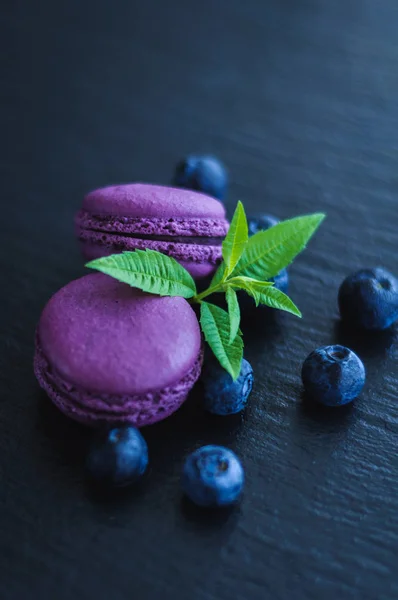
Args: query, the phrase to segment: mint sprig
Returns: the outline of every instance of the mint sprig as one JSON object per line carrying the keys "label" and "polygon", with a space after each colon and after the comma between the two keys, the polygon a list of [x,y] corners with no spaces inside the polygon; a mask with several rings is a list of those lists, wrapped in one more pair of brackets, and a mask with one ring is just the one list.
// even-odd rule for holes
{"label": "mint sprig", "polygon": [[[235,379],[239,376],[243,352],[243,342],[240,327],[240,312],[237,291],[243,290],[253,298],[257,306],[261,304],[289,312],[301,318],[301,313],[290,298],[267,281],[291,263],[304,248],[324,218],[324,214],[314,214],[284,221],[265,231],[261,231],[249,238],[246,215],[242,203],[238,202],[228,233],[222,244],[222,253],[223,259],[207,289],[198,294],[193,278],[175,259],[150,249],[122,253],[100,258],[89,262],[86,266],[110,275],[118,280],[149,293],[165,296],[180,296],[200,305],[200,323],[206,341],[222,366]],[[225,293],[228,311],[204,300],[215,293]]]}

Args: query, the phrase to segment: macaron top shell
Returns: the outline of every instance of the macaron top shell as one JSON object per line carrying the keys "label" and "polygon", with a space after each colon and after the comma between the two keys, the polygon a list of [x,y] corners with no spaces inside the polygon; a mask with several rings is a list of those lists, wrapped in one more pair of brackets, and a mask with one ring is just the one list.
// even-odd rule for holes
{"label": "macaron top shell", "polygon": [[52,297],[43,311],[38,328],[38,339],[41,349],[53,367],[67,382],[95,393],[116,395],[131,394],[143,394],[172,385],[186,375],[198,358],[201,346],[201,334],[195,313],[185,299],[178,297],[161,297],[141,292],[105,275],[96,273],[71,282]]}
{"label": "macaron top shell", "polygon": [[225,219],[225,209],[221,202],[207,195],[190,190],[138,183],[112,186],[95,190],[86,195],[83,202],[83,210],[93,214],[143,218],[152,217],[162,219],[170,218],[181,219],[195,219],[199,218],[210,219]]}

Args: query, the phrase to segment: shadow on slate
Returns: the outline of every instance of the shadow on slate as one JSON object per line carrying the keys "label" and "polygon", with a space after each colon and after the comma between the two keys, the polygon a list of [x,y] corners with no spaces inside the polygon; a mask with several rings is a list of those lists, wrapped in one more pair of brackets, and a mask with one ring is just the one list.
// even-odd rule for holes
{"label": "shadow on slate", "polygon": [[[96,506],[99,512],[102,512],[105,516],[115,509],[123,512],[117,515],[121,523],[126,514],[129,514],[134,508],[134,504],[145,501],[145,494],[148,484],[149,473],[146,473],[140,480],[129,486],[116,488],[107,488],[94,482],[85,479],[86,493],[86,497],[92,504]],[[81,466],[84,468],[84,459]]]}
{"label": "shadow on slate", "polygon": [[[194,449],[207,444],[229,445],[233,444],[237,431],[241,428],[243,420],[242,414],[232,415],[228,417],[221,417],[210,414],[203,409],[202,402],[203,388],[200,379],[186,401],[179,410],[166,420],[142,429],[143,434],[148,444],[151,460],[157,469],[167,469],[170,462],[170,455],[180,460],[182,466],[185,456]],[[167,455],[164,451],[165,446],[168,450]]]}
{"label": "shadow on slate", "polygon": [[188,497],[182,496],[180,503],[180,509],[184,517],[191,525],[195,530],[202,534],[209,531],[223,529],[227,531],[231,530],[235,527],[241,511],[240,510],[239,504],[227,507],[213,508],[205,508],[196,506]]}
{"label": "shadow on slate", "polygon": [[345,405],[337,407],[331,407],[323,405],[311,399],[305,391],[302,391],[300,397],[297,410],[299,421],[307,420],[311,426],[316,426],[318,432],[322,433],[326,432],[331,433],[335,432],[340,434],[345,430],[352,425],[355,419],[355,412],[354,403],[349,403]]}
{"label": "shadow on slate", "polygon": [[284,322],[286,315],[281,311],[262,306],[256,308],[255,305],[251,311],[242,312],[242,318],[241,325],[244,335],[244,339],[245,345],[251,349],[260,351],[267,344],[283,337],[283,327],[286,326]]}
{"label": "shadow on slate", "polygon": [[37,388],[37,421],[36,423],[37,435],[41,436],[47,442],[51,449],[46,455],[46,459],[51,461],[51,466],[69,465],[74,470],[80,469],[84,462],[89,440],[90,430],[62,414],[54,405],[42,389]]}
{"label": "shadow on slate", "polygon": [[340,320],[337,320],[334,326],[333,339],[333,343],[342,345],[351,349],[365,361],[372,359],[372,368],[377,367],[398,343],[398,325],[393,326],[386,330],[378,332],[362,330],[351,327]]}

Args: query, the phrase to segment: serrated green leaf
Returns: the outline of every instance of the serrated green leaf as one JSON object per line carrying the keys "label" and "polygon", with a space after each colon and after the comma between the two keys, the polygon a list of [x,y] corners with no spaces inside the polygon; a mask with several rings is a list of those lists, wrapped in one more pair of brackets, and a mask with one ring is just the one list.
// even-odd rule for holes
{"label": "serrated green leaf", "polygon": [[104,257],[94,260],[86,264],[87,268],[95,269],[131,286],[138,288],[146,292],[163,296],[180,296],[186,298],[190,298],[196,295],[196,285],[190,274],[173,258],[151,249],[137,250],[131,252],[125,252]]}
{"label": "serrated green leaf", "polygon": [[230,278],[229,283],[237,289],[245,291],[254,298],[257,307],[260,302],[260,294],[268,288],[274,286],[273,282],[264,281],[260,281],[243,276],[239,277]]}
{"label": "serrated green leaf", "polygon": [[224,261],[219,266],[212,279],[210,283],[209,288],[210,289],[220,284],[223,279],[225,275],[226,270]]}
{"label": "serrated green leaf", "polygon": [[264,304],[272,308],[279,309],[293,314],[301,318],[302,315],[300,311],[290,298],[283,292],[273,286],[264,288],[260,285],[264,282],[257,282],[253,280],[253,284],[250,290],[247,290],[250,295],[254,298],[256,305],[260,304]]}
{"label": "serrated green leaf", "polygon": [[201,310],[200,323],[205,338],[211,349],[223,368],[229,373],[234,380],[239,376],[243,354],[243,341],[239,332],[232,343],[229,343],[230,333],[230,322],[228,313],[219,307],[209,303],[201,302]]}
{"label": "serrated green leaf", "polygon": [[235,276],[242,275],[259,280],[266,280],[277,275],[281,270],[290,264],[297,254],[301,252],[324,218],[324,214],[314,214],[295,218],[282,222],[265,231],[259,232],[251,237],[247,243],[242,255],[232,274]]}
{"label": "serrated green leaf", "polygon": [[246,291],[250,289],[256,288],[260,291],[265,288],[273,286],[274,284],[273,282],[265,281],[260,281],[244,276],[236,276],[238,277],[233,277],[228,280],[228,284],[234,287],[234,289],[238,289]]}
{"label": "serrated green leaf", "polygon": [[248,241],[248,225],[243,205],[239,200],[235,211],[227,234],[222,244],[222,254],[224,262],[226,266],[226,273],[227,275],[231,273],[238,262]]}
{"label": "serrated green leaf", "polygon": [[231,344],[234,340],[239,331],[240,319],[240,309],[238,300],[236,292],[232,287],[228,286],[226,290],[226,299],[228,307],[228,312],[230,323],[230,330],[229,343]]}

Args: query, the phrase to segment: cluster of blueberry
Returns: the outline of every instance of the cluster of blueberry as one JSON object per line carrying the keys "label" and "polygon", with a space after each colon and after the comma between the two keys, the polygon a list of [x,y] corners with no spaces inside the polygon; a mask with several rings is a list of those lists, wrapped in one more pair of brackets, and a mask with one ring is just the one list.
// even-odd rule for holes
{"label": "cluster of blueberry", "polygon": [[[200,448],[188,456],[183,467],[182,480],[183,491],[193,502],[200,506],[224,506],[234,503],[240,495],[244,481],[244,471],[239,459],[229,448],[213,445],[208,445]],[[137,428],[126,426],[100,432],[95,436],[87,457],[87,471],[92,480],[108,487],[123,487],[136,481],[145,473],[148,463],[148,449],[145,440]],[[253,371],[249,362],[243,359],[240,376],[233,382],[231,376],[211,358],[205,365],[202,377],[204,392],[204,406],[209,412],[219,415],[231,415],[242,411],[245,407],[253,385]]]}
{"label": "cluster of blueberry", "polygon": [[[207,507],[215,507],[233,504],[241,494],[244,482],[244,471],[241,463],[235,453],[225,447],[213,445],[208,445],[200,448],[189,455],[184,463],[181,481],[183,491],[196,505]],[[97,483],[109,487],[121,487],[129,485],[135,482],[145,473],[148,463],[148,450],[146,442],[139,430],[133,427],[120,427],[98,434],[93,442],[87,457],[87,468],[89,476]]]}
{"label": "cluster of blueberry", "polygon": [[[341,318],[351,326],[377,331],[390,327],[398,318],[398,280],[384,268],[361,270],[347,277],[340,286],[338,300]],[[230,450],[221,446],[209,445],[200,448],[188,456],[183,467],[182,478],[182,490],[192,501],[201,506],[224,506],[235,502],[241,494],[244,481],[244,472],[238,457]],[[302,369],[302,380],[307,395],[313,400],[327,406],[340,406],[352,401],[360,394],[365,382],[365,368],[360,358],[351,349],[338,345],[321,347],[313,352],[305,359]],[[146,443],[140,432],[132,427],[123,427],[100,433],[93,444],[88,455],[87,466],[89,474],[97,481],[114,486],[122,486],[132,483],[144,474],[148,463],[148,451]],[[236,381],[214,361],[207,361],[202,372],[205,410],[217,415],[231,415],[241,412],[246,406],[253,384],[253,369],[247,361],[243,359],[240,375]],[[213,157],[191,156],[177,166],[173,185],[199,190],[222,199],[226,192],[227,175],[221,163]],[[248,218],[250,235],[275,225],[279,221],[267,214]],[[283,291],[287,291],[289,273],[285,270],[274,278],[274,285]]]}

